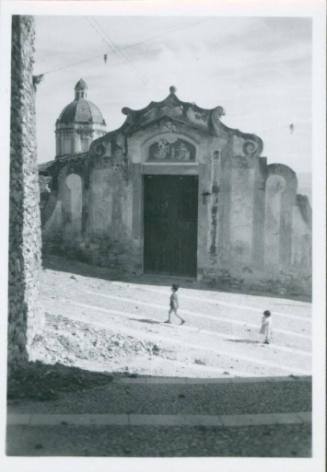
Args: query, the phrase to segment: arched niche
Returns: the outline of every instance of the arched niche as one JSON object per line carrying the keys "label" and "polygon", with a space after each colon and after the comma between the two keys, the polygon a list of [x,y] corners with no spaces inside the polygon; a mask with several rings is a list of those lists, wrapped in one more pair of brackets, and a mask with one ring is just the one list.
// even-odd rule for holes
{"label": "arched niche", "polygon": [[277,175],[270,175],[266,181],[265,204],[265,222],[264,226],[265,246],[265,265],[266,269],[278,269],[279,265],[280,257],[281,231],[282,207],[282,198],[286,188],[286,182],[283,176]]}
{"label": "arched niche", "polygon": [[65,184],[68,191],[68,208],[65,209],[68,221],[68,233],[73,236],[79,236],[81,232],[82,226],[82,210],[83,204],[82,199],[83,195],[82,184],[82,179],[78,174],[72,173],[67,175],[65,180]]}
{"label": "arched niche", "polygon": [[285,182],[285,189],[282,194],[281,209],[282,207],[280,226],[281,224],[280,235],[280,242],[279,263],[280,267],[286,270],[290,269],[292,253],[292,244],[293,222],[293,209],[296,202],[296,195],[298,183],[296,173],[288,166],[281,164],[273,164],[267,167],[270,175],[278,175],[284,178]]}

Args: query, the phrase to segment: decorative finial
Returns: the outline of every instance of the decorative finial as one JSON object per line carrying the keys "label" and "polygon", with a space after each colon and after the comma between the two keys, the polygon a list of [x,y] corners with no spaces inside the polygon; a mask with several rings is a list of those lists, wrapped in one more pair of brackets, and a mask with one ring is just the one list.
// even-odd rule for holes
{"label": "decorative finial", "polygon": [[75,99],[77,100],[81,98],[86,98],[87,94],[87,90],[88,88],[87,84],[84,79],[80,79],[76,84],[74,88],[75,92]]}
{"label": "decorative finial", "polygon": [[169,88],[170,94],[175,94],[177,90],[175,86],[170,86]]}
{"label": "decorative finial", "polygon": [[86,83],[84,79],[81,78],[76,84],[75,86],[75,90],[84,90],[88,89],[87,83]]}

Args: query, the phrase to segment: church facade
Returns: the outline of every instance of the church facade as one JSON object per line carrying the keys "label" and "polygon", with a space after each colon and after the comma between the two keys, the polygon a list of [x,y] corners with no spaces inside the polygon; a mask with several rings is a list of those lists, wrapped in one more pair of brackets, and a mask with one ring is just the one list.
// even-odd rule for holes
{"label": "church facade", "polygon": [[54,160],[40,166],[40,174],[49,181],[48,190],[42,193],[42,224],[44,251],[67,252],[79,259],[123,273],[132,274],[159,274],[194,278],[215,287],[273,292],[283,294],[309,294],[311,290],[311,209],[307,197],[297,194],[297,178],[295,172],[285,165],[270,163],[262,156],[263,142],[258,136],[227,127],[222,120],[224,113],[222,107],[203,109],[194,104],[179,100],[174,87],[170,88],[169,94],[163,101],[151,103],[141,110],[123,109],[126,119],[122,126],[114,131],[106,132],[106,124],[98,108],[86,99],[87,84],[82,80],[75,86],[75,100],[64,109],[56,123],[57,156]]}

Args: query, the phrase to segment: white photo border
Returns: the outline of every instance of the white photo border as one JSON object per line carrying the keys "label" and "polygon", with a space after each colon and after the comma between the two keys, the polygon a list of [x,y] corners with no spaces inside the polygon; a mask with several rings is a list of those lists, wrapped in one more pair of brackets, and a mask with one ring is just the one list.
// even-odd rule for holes
{"label": "white photo border", "polygon": [[[50,458],[24,457],[6,457],[5,452],[6,404],[6,390],[7,326],[3,324],[1,331],[1,356],[0,360],[1,384],[1,405],[0,468],[4,471],[34,472],[45,467],[48,472],[57,471],[65,472],[77,467],[79,472],[90,471],[126,471],[141,472],[155,468],[160,471],[181,472],[181,468],[190,472],[216,471],[219,467],[223,472],[238,472],[245,469],[252,472],[261,471],[269,472],[283,470],[290,472],[323,472],[325,468],[325,450],[326,354],[326,187],[326,58],[326,8],[324,0],[216,0],[212,1],[188,0],[164,1],[160,0],[146,1],[133,0],[101,1],[54,1],[50,0],[36,1],[31,0],[17,1],[2,0],[0,15],[0,96],[1,100],[0,151],[0,172],[1,180],[0,191],[1,245],[2,249],[0,262],[2,269],[0,279],[0,292],[7,295],[8,239],[9,166],[10,90],[11,19],[12,14],[47,15],[124,15],[151,16],[155,15],[194,16],[203,16],[212,15],[229,17],[252,16],[266,16],[311,17],[313,22],[313,56],[312,119],[313,143],[312,149],[313,193],[312,203],[313,215],[313,372],[313,458],[205,458],[96,458],[54,457]],[[7,320],[7,298],[3,296],[1,306],[2,319]]]}

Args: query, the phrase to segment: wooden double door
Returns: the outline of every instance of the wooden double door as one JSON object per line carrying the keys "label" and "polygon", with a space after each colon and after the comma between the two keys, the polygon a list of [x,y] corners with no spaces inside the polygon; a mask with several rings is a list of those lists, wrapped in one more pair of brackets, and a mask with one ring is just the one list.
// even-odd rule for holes
{"label": "wooden double door", "polygon": [[198,209],[198,176],[144,175],[144,272],[183,276],[196,276],[197,268],[197,231]]}

